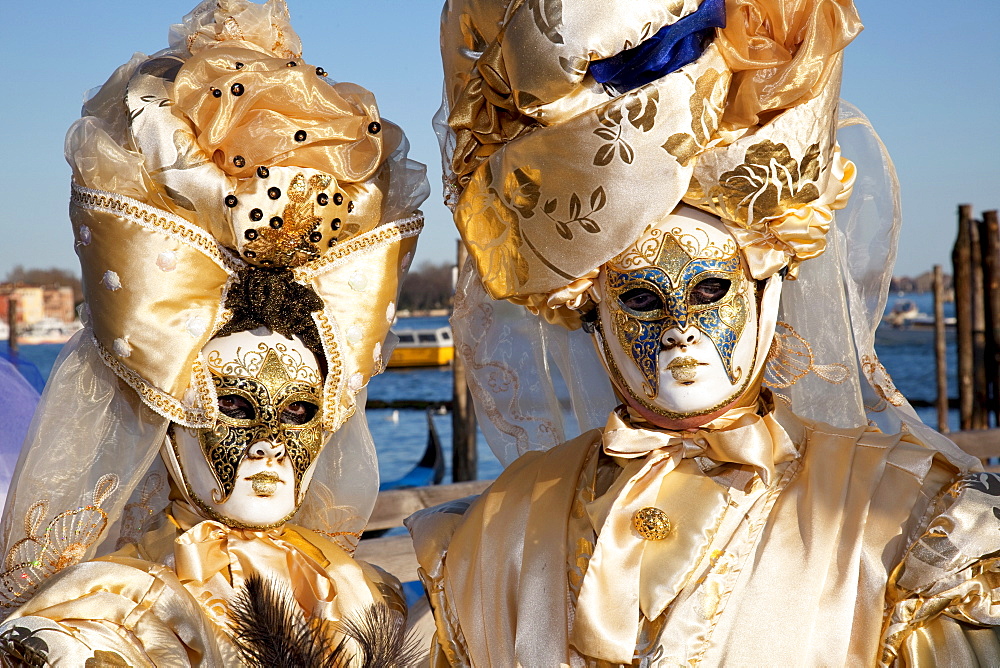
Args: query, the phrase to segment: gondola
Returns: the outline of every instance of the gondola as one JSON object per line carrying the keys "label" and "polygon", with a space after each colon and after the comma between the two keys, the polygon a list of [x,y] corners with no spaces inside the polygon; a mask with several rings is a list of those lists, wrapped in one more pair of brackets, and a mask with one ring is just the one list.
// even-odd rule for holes
{"label": "gondola", "polygon": [[428,428],[428,436],[426,448],[419,462],[409,472],[397,479],[385,481],[380,484],[379,491],[406,489],[415,487],[428,486],[440,484],[443,479],[445,471],[445,463],[440,439],[434,423],[431,410],[429,408],[426,413]]}
{"label": "gondola", "polygon": [[[379,491],[400,490],[441,484],[445,471],[445,462],[440,439],[433,421],[432,413],[429,408],[426,413],[428,425],[428,438],[426,448],[420,460],[409,472],[397,479],[385,481],[380,484]],[[365,531],[361,539],[377,538],[383,536],[388,530],[384,529]]]}

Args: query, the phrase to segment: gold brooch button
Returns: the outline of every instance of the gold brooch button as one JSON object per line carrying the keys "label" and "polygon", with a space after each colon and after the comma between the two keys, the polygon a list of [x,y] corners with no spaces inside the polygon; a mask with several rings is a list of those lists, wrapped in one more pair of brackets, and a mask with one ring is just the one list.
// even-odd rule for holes
{"label": "gold brooch button", "polygon": [[637,532],[646,540],[661,540],[667,537],[671,530],[671,523],[665,512],[657,508],[651,507],[645,507],[637,510],[633,517],[633,524]]}

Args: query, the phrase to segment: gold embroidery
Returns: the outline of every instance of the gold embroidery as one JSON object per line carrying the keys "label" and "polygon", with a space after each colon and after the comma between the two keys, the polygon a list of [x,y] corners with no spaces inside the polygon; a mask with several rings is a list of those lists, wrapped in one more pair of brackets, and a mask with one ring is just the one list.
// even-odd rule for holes
{"label": "gold embroidery", "polygon": [[[875,413],[884,412],[889,406],[888,402],[881,398],[880,398],[873,404],[865,404],[865,409],[866,413]],[[869,426],[877,426],[875,422],[871,419],[868,419]]]}
{"label": "gold embroidery", "polygon": [[160,474],[155,472],[148,475],[143,484],[139,502],[131,502],[124,507],[121,522],[121,527],[115,549],[120,549],[126,545],[139,542],[154,514],[154,510],[151,505],[151,501],[163,488],[163,480]]}
{"label": "gold embroidery", "polygon": [[826,382],[833,384],[842,384],[850,373],[847,366],[841,363],[821,365],[815,364],[815,356],[810,344],[787,323],[778,320],[772,345],[767,357],[765,370],[766,374],[765,383],[770,388],[784,389],[790,387],[811,372]]}
{"label": "gold embroidery", "polygon": [[875,355],[866,355],[861,358],[862,370],[868,380],[879,396],[893,406],[901,406],[906,402],[905,398],[895,386],[888,372]]}
{"label": "gold embroidery", "polygon": [[92,503],[57,515],[40,531],[43,522],[48,510],[48,501],[42,500],[30,505],[25,517],[24,528],[26,537],[14,543],[5,557],[4,570],[0,575],[0,608],[18,607],[27,601],[41,582],[58,572],[81,561],[90,547],[100,539],[108,524],[108,516],[101,506],[119,487],[119,478],[113,474],[107,474],[99,479],[95,485]]}
{"label": "gold embroidery", "polygon": [[[305,501],[300,509],[303,519],[308,518],[308,528],[329,538],[349,555],[353,555],[361,538],[367,520],[360,516],[354,507],[337,504],[330,489],[324,485],[313,483]],[[323,527],[316,526],[321,520]]]}
{"label": "gold embroidery", "polygon": [[571,603],[575,607],[589,563],[595,548],[596,535],[586,511],[586,506],[596,498],[600,464],[600,450],[595,448],[588,455],[588,459],[577,481],[576,490],[571,507],[568,535],[567,556],[567,579]]}
{"label": "gold embroidery", "polygon": [[337,246],[323,254],[322,258],[306,265],[294,268],[293,272],[296,280],[304,282],[323,274],[353,254],[370,250],[415,236],[424,228],[424,217],[422,213],[418,212],[412,216],[381,225],[363,235],[353,238],[350,242]]}
{"label": "gold embroidery", "polygon": [[259,237],[244,247],[255,254],[254,264],[296,267],[319,257],[321,252],[318,243],[310,240],[310,236],[323,220],[322,216],[316,216],[314,208],[317,194],[329,187],[333,177],[317,174],[312,176],[307,180],[303,173],[298,173],[292,180],[287,192],[290,202],[284,207],[281,226],[276,228],[269,224],[256,229]]}
{"label": "gold embroidery", "polygon": [[328,317],[325,311],[318,311],[313,314],[313,319],[320,333],[328,368],[324,386],[322,411],[323,426],[326,431],[335,432],[354,412],[354,395],[350,393],[343,393],[343,397],[347,400],[348,406],[346,410],[337,401],[338,394],[342,389],[344,371],[342,359],[334,328],[334,320]]}

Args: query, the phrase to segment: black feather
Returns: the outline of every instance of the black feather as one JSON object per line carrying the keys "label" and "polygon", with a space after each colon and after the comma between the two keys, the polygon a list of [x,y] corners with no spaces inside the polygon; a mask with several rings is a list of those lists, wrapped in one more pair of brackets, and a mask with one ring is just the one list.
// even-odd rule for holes
{"label": "black feather", "polygon": [[297,668],[318,668],[334,666],[350,666],[351,660],[344,641],[336,643],[325,622],[315,617],[308,620],[290,592],[281,585],[258,575],[252,575],[228,607],[231,621],[230,634],[244,663],[252,668],[292,667]]}
{"label": "black feather", "polygon": [[0,633],[0,667],[34,668],[47,666],[48,645],[42,639],[36,636],[37,630],[33,631],[14,625]]}
{"label": "black feather", "polygon": [[407,633],[405,626],[405,620],[402,615],[383,604],[375,604],[364,611],[360,616],[343,621],[340,625],[342,632],[356,642],[359,648],[359,668],[408,668],[422,663],[426,657],[418,637],[413,632]]}
{"label": "black feather", "polygon": [[[250,577],[229,606],[230,634],[243,662],[251,668],[408,668],[424,663],[426,655],[416,634],[406,632],[404,616],[381,603],[369,607],[357,617],[346,620],[334,626],[316,616],[307,619],[290,591],[280,584],[256,574]],[[347,644],[348,637],[356,643],[358,650],[357,656],[352,656]],[[339,642],[335,642],[336,631],[344,636]]]}

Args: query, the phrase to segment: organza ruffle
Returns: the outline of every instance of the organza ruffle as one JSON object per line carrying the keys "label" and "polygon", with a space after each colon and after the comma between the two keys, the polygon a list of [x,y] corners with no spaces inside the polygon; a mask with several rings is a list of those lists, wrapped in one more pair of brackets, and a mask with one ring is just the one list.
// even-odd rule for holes
{"label": "organza ruffle", "polygon": [[719,45],[733,76],[723,120],[724,128],[747,128],[767,121],[777,113],[817,96],[835,70],[836,61],[833,57],[855,38],[863,28],[852,0],[730,0],[727,4],[727,24],[719,33]]}

